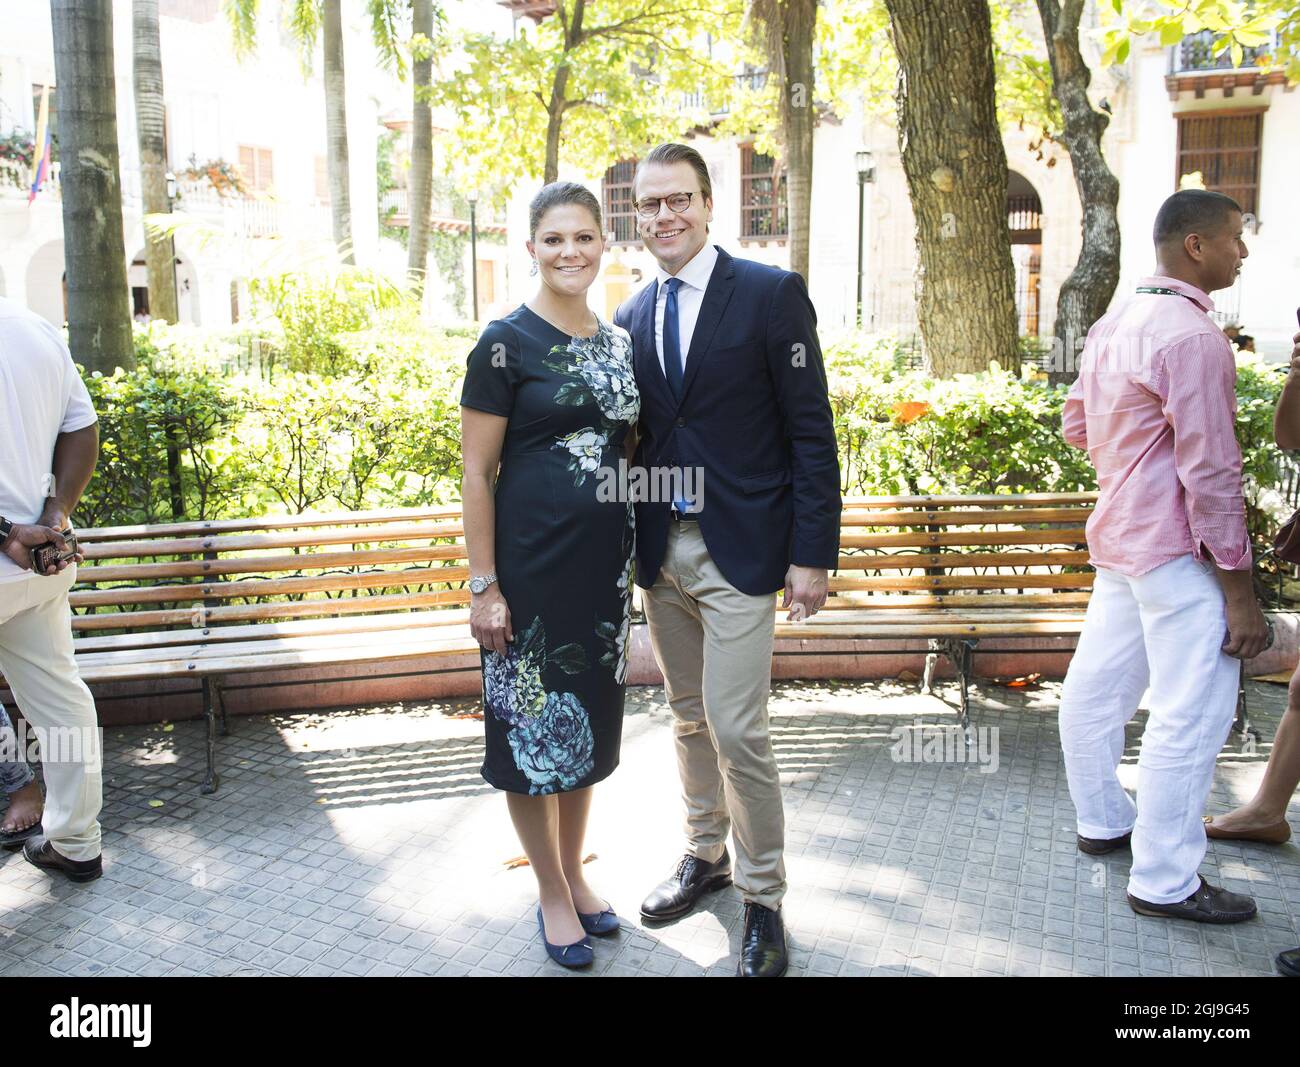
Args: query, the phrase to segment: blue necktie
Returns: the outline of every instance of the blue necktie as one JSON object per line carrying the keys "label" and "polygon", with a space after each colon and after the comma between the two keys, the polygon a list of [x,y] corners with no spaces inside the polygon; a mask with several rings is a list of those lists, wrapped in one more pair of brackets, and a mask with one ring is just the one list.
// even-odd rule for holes
{"label": "blue necktie", "polygon": [[663,343],[664,369],[667,381],[675,401],[680,401],[683,381],[683,373],[680,340],[679,318],[677,292],[683,282],[677,278],[671,278],[666,283],[667,293],[662,333]]}
{"label": "blue necktie", "polygon": [[[682,284],[679,278],[671,278],[666,283],[667,293],[663,326],[663,347],[665,375],[674,399],[680,403],[683,385],[683,370],[681,352],[677,293]],[[690,510],[691,502],[683,496],[673,500],[673,507],[679,512],[684,513]]]}

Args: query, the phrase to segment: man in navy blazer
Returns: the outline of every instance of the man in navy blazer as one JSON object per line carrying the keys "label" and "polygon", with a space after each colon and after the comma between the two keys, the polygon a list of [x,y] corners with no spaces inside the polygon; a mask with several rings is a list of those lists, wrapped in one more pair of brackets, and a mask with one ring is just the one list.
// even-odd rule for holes
{"label": "man in navy blazer", "polygon": [[813,309],[802,277],[779,268],[733,257],[707,242],[713,194],[706,164],[689,145],[667,144],[656,147],[638,166],[634,187],[639,233],[660,265],[656,280],[622,305],[614,320],[631,334],[641,403],[640,443],[633,466],[646,469],[651,498],[637,501],[637,584],[642,587],[651,640],[675,719],[674,734],[687,814],[687,847],[674,873],[653,891],[641,907],[644,918],[663,921],[687,914],[704,894],[733,881],[725,840],[730,830],[737,850],[734,878],[746,902],[739,975],[778,976],[787,968],[787,953],[780,905],[785,892],[783,803],[767,714],[778,590],[791,619],[809,618],[826,603],[828,572],[838,564],[840,485],[836,441]]}

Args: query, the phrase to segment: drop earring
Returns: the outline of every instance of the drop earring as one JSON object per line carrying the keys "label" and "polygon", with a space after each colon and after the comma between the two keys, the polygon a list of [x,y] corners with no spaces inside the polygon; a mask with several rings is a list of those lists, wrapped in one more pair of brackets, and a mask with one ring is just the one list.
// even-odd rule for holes
{"label": "drop earring", "polygon": [[532,265],[530,271],[530,276],[536,276],[539,272],[539,266],[538,261],[534,258],[532,261]]}

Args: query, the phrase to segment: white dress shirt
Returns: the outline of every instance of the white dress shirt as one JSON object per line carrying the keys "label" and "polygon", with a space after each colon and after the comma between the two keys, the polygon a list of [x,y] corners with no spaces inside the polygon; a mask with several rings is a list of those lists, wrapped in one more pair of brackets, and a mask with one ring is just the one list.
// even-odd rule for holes
{"label": "white dress shirt", "polygon": [[[19,525],[35,522],[44,507],[51,486],[53,455],[58,434],[75,432],[98,421],[87,390],[59,330],[17,302],[0,298],[0,515]],[[21,579],[49,580],[24,570],[5,555],[0,555],[0,584]]]}
{"label": "white dress shirt", "polygon": [[[707,244],[675,275],[682,283],[677,293],[680,345],[683,371],[706,289],[718,258],[718,253],[715,245]],[[657,275],[657,289],[655,311],[655,344],[661,368],[664,369],[663,325],[668,292],[666,283],[672,276],[660,266]]]}

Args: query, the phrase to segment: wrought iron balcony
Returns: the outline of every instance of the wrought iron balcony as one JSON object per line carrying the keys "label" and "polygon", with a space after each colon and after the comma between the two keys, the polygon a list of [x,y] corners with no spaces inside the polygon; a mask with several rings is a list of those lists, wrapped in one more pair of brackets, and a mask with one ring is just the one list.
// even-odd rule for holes
{"label": "wrought iron balcony", "polygon": [[[1169,74],[1226,71],[1234,70],[1230,49],[1226,47],[1214,52],[1214,41],[1219,35],[1213,30],[1204,30],[1184,38],[1182,42],[1170,49]],[[1249,70],[1258,69],[1258,61],[1272,52],[1273,42],[1262,45],[1244,49],[1241,66],[1236,69]]]}

